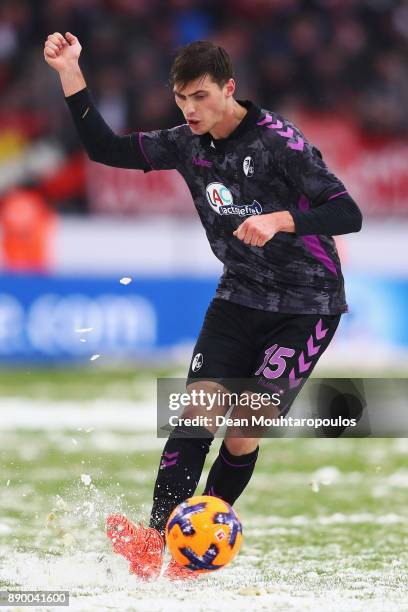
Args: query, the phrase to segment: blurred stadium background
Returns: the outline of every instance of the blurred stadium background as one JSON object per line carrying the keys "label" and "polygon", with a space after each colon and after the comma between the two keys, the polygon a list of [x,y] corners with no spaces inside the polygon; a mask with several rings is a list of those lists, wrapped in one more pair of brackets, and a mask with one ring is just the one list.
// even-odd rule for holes
{"label": "blurred stadium background", "polygon": [[244,522],[245,546],[232,568],[183,588],[162,582],[142,586],[127,574],[126,562],[112,555],[103,528],[106,513],[117,510],[139,519],[148,513],[162,440],[155,438],[155,377],[159,374],[184,376],[205,309],[213,294],[221,266],[210,251],[187,190],[175,172],[144,173],[103,167],[86,159],[64,101],[58,77],[43,61],[43,43],[52,31],[73,32],[83,45],[81,66],[101,112],[115,132],[171,127],[182,120],[167,86],[168,69],[178,47],[195,39],[211,39],[227,47],[235,64],[239,98],[249,98],[292,119],[322,151],[327,162],[346,184],[365,214],[362,233],[338,238],[350,311],[315,374],[406,377],[408,369],[408,167],[408,83],[407,76],[408,2],[387,0],[1,0],[0,9],[0,588],[69,588],[74,596],[71,610],[97,610],[243,610],[406,611],[408,446],[405,439],[265,440],[254,479],[237,506]]}
{"label": "blurred stadium background", "polygon": [[[85,363],[93,354],[101,355],[94,367],[119,362],[178,361],[185,366],[222,266],[209,249],[187,189],[175,171],[144,173],[107,168],[86,159],[65,105],[59,79],[43,60],[43,43],[49,32],[71,30],[83,44],[81,63],[89,85],[108,124],[117,132],[170,127],[182,119],[167,85],[168,70],[177,48],[194,39],[212,39],[225,46],[234,58],[239,95],[289,116],[321,150],[329,164],[344,181],[366,216],[362,233],[338,238],[345,274],[350,314],[344,317],[336,339],[320,368],[360,367],[379,376],[387,370],[406,370],[408,349],[408,272],[406,242],[408,227],[408,120],[407,40],[408,36],[408,3],[389,0],[224,0],[149,0],[3,0],[0,7],[0,223],[1,231],[0,358],[4,365]],[[122,277],[133,278],[129,285],[119,283]],[[93,328],[86,336],[74,330]]]}

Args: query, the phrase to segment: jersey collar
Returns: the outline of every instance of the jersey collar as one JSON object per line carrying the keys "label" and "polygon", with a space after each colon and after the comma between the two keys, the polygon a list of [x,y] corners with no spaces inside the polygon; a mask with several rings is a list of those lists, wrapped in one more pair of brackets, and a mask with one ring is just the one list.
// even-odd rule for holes
{"label": "jersey collar", "polygon": [[228,144],[232,141],[242,136],[247,132],[253,129],[254,125],[259,118],[262,112],[260,108],[252,102],[247,100],[242,101],[240,100],[236,100],[239,104],[247,109],[248,111],[236,128],[227,138],[219,139],[214,139],[209,132],[199,136],[201,144],[214,153],[223,152]]}

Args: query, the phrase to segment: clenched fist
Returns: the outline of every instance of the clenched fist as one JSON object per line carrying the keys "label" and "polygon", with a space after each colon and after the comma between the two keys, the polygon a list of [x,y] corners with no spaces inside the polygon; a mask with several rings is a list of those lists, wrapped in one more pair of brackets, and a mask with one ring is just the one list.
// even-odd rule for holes
{"label": "clenched fist", "polygon": [[66,32],[65,37],[60,32],[56,32],[48,36],[44,46],[44,57],[47,63],[59,73],[69,69],[73,66],[77,64],[82,48],[77,38],[69,32]]}
{"label": "clenched fist", "polygon": [[267,242],[273,238],[275,234],[281,231],[292,233],[295,232],[295,228],[293,219],[291,215],[287,210],[281,212],[277,212],[259,215],[254,215],[246,219],[232,234],[249,246],[263,247]]}

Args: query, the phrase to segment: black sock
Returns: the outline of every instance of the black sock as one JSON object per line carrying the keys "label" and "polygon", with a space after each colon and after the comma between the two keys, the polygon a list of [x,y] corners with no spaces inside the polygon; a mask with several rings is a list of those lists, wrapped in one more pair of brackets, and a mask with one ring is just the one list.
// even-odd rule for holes
{"label": "black sock", "polygon": [[253,452],[243,455],[237,456],[231,454],[223,441],[217,458],[211,468],[203,494],[217,496],[232,505],[245,489],[250,480],[253,473],[259,450],[259,445]]}
{"label": "black sock", "polygon": [[177,426],[170,435],[165,445],[161,458],[160,465],[154,489],[153,504],[150,520],[150,527],[157,529],[163,536],[168,518],[174,507],[194,494],[201,475],[207,453],[213,440],[213,436],[210,431],[203,427],[191,427]]}

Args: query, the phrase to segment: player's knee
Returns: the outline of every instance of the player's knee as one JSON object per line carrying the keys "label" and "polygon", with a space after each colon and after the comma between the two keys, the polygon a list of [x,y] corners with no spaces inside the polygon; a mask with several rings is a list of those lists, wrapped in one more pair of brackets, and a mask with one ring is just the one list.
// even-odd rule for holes
{"label": "player's knee", "polygon": [[248,438],[230,437],[226,437],[224,441],[229,452],[233,455],[239,456],[247,454],[253,452],[257,448],[259,440],[258,438]]}
{"label": "player's knee", "polygon": [[226,388],[214,381],[198,381],[189,384],[186,390],[190,397],[190,402],[184,409],[181,418],[182,422],[203,426],[214,434],[219,427],[217,420],[218,416],[223,415],[227,412],[230,407],[229,394]]}

